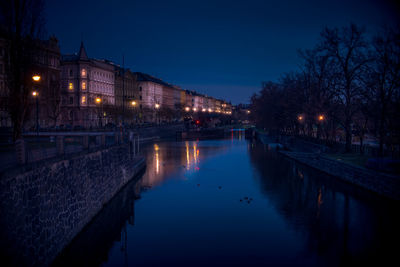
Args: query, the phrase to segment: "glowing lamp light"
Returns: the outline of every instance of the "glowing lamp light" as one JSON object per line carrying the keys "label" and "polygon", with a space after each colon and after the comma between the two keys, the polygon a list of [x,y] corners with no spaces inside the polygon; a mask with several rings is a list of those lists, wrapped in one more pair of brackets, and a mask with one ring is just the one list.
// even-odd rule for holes
{"label": "glowing lamp light", "polygon": [[204,108],[203,107],[202,112],[205,112],[207,110]]}
{"label": "glowing lamp light", "polygon": [[299,117],[298,115],[298,120],[301,121],[305,118],[304,117],[300,115]]}
{"label": "glowing lamp light", "polygon": [[36,97],[36,95],[37,97],[39,93],[37,91],[33,91],[32,94],[32,96]]}
{"label": "glowing lamp light", "polygon": [[101,101],[101,98],[98,97],[95,99],[96,103],[101,103],[102,99]]}
{"label": "glowing lamp light", "polygon": [[156,103],[155,106],[156,109],[159,109],[160,107],[160,105]]}
{"label": "glowing lamp light", "polygon": [[131,105],[134,106],[136,106],[136,101],[131,101]]}
{"label": "glowing lamp light", "polygon": [[42,76],[37,75],[33,75],[35,76],[32,76],[33,81],[38,82],[40,81],[41,77]]}
{"label": "glowing lamp light", "polygon": [[319,115],[318,118],[319,121],[323,121],[325,119],[323,115]]}
{"label": "glowing lamp light", "polygon": [[193,112],[194,110],[196,113],[197,109],[198,108],[193,108]]}
{"label": "glowing lamp light", "polygon": [[185,111],[188,111],[186,112],[190,111],[190,108],[189,107],[185,107]]}
{"label": "glowing lamp light", "polygon": [[252,112],[249,110],[247,110],[247,113],[250,114]]}
{"label": "glowing lamp light", "polygon": [[210,108],[209,107],[208,112],[212,112],[212,109]]}

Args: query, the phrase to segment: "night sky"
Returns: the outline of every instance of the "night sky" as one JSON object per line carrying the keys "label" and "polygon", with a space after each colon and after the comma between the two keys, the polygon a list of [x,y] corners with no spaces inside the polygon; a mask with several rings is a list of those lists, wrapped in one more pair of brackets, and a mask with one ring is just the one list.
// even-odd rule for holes
{"label": "night sky", "polygon": [[148,73],[171,83],[212,96],[225,99],[235,104],[248,103],[251,95],[260,90],[262,81],[279,79],[282,73],[296,70],[300,62],[297,52],[298,49],[312,48],[318,40],[319,34],[325,26],[336,27],[347,25],[351,22],[364,26],[371,32],[376,32],[384,24],[399,24],[399,8],[391,1],[379,0],[315,0],[311,1],[287,0],[260,1],[256,0],[236,1],[215,0],[187,1],[150,0],[142,1],[102,0],[85,0],[52,1],[48,0],[46,4],[47,24],[47,34],[55,34],[60,41],[61,53],[76,53],[83,38],[89,57],[108,59],[122,65],[122,55],[125,54],[125,66],[132,70]]}

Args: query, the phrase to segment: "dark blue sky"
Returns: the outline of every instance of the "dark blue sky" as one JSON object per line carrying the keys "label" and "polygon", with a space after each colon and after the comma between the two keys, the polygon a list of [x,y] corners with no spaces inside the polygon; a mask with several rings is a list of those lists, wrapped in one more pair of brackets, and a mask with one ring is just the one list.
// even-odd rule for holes
{"label": "dark blue sky", "polygon": [[77,53],[82,35],[89,57],[105,58],[122,64],[122,54],[125,54],[125,66],[134,71],[146,72],[187,89],[192,89],[205,94],[231,101],[235,104],[242,102],[247,104],[251,95],[260,90],[261,82],[268,80],[277,80],[282,73],[296,70],[300,61],[297,54],[298,49],[312,48],[317,41],[321,30],[326,26],[337,27],[347,25],[351,22],[365,26],[371,32],[379,30],[380,25],[398,23],[398,9],[393,2],[382,0],[331,0],[327,1],[317,0],[301,1],[297,0],[248,0],[244,1],[206,0],[167,1],[157,0],[135,1],[109,0],[84,0],[52,1],[48,0],[46,8],[48,34],[54,34],[59,38],[62,53]]}

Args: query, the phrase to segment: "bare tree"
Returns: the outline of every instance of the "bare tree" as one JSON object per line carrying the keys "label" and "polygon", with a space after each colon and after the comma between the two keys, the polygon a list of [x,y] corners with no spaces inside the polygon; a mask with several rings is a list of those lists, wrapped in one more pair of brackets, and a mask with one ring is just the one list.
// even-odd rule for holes
{"label": "bare tree", "polygon": [[44,4],[42,0],[9,0],[0,2],[0,10],[1,34],[7,43],[5,66],[6,85],[9,90],[9,111],[13,124],[13,140],[21,138],[23,125],[26,117],[29,103],[29,95],[32,85],[32,81],[31,77],[34,72],[33,66],[34,60],[35,40],[42,35],[44,27],[44,15],[43,17]]}
{"label": "bare tree", "polygon": [[375,37],[373,41],[374,57],[369,74],[368,88],[371,90],[368,95],[376,103],[379,141],[379,153],[382,157],[386,134],[388,130],[388,111],[396,109],[392,106],[395,104],[394,99],[400,88],[400,33],[399,29],[395,30],[391,29],[385,29],[384,33]]}
{"label": "bare tree", "polygon": [[321,49],[325,51],[334,61],[337,80],[338,82],[335,89],[337,102],[338,100],[344,108],[343,112],[342,125],[344,126],[346,137],[346,153],[351,151],[353,117],[357,109],[356,103],[358,98],[361,97],[362,83],[361,81],[366,65],[370,60],[368,56],[368,45],[365,39],[365,31],[353,24],[348,27],[344,27],[340,30],[336,28],[332,29],[326,28],[321,34],[322,40],[321,45]]}
{"label": "bare tree", "polygon": [[[334,90],[336,82],[334,68],[335,68],[334,61],[327,52],[317,48],[310,50],[300,51],[300,56],[303,60],[302,75],[302,89],[305,95],[305,99],[302,113],[305,115],[304,120],[310,130],[315,123],[318,115],[324,115],[325,123],[317,123],[317,136],[319,136],[321,131],[321,126],[326,125],[331,126],[335,123],[326,123],[327,118],[331,122],[335,122],[337,118],[336,111],[336,106],[334,100],[335,91]],[[328,132],[325,133],[328,137]]]}

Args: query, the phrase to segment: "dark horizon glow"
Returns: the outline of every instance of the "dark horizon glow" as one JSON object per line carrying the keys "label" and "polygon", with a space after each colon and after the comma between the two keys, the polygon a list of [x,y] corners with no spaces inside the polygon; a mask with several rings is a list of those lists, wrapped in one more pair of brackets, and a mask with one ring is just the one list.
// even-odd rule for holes
{"label": "dark horizon glow", "polygon": [[245,1],[209,0],[197,1],[159,1],[155,0],[141,1],[129,1],[117,0],[111,1],[97,0],[83,1],[71,0],[67,1],[46,1],[47,33],[54,34],[59,39],[62,53],[67,54],[78,52],[80,41],[83,40],[89,57],[108,59],[122,65],[122,55],[125,55],[125,66],[134,71],[145,72],[186,89],[194,90],[214,97],[226,99],[234,104],[249,102],[250,96],[260,90],[262,81],[271,80],[276,82],[284,72],[295,71],[300,61],[297,53],[298,49],[312,48],[318,40],[319,34],[324,27],[339,27],[354,23],[365,26],[370,33],[377,32],[382,25],[392,25],[399,24],[398,7],[392,1],[362,0],[297,1],[291,0],[271,1],[251,0]]}

